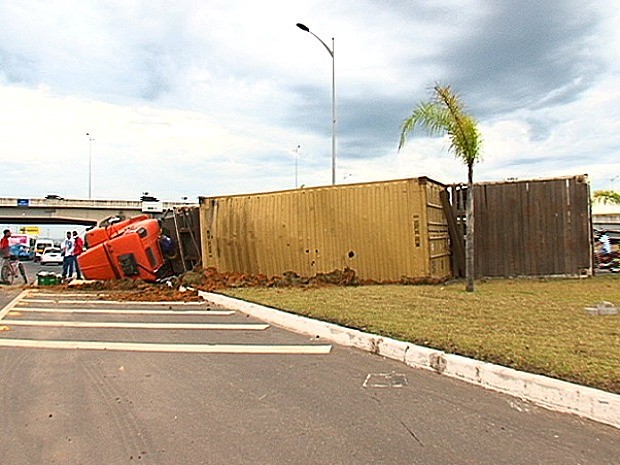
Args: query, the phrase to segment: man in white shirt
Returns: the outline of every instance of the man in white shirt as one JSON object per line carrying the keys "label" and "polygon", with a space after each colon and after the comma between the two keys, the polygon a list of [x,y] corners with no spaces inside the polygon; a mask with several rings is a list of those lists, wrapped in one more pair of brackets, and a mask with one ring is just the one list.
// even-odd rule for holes
{"label": "man in white shirt", "polygon": [[73,275],[73,266],[75,258],[73,254],[74,250],[74,243],[70,230],[66,234],[66,238],[63,242],[61,248],[63,256],[63,261],[62,278],[65,279],[68,277],[71,278]]}
{"label": "man in white shirt", "polygon": [[601,243],[602,247],[602,251],[604,255],[608,255],[611,254],[611,244],[610,239],[606,232],[607,231],[603,231],[601,237],[600,235],[599,240]]}

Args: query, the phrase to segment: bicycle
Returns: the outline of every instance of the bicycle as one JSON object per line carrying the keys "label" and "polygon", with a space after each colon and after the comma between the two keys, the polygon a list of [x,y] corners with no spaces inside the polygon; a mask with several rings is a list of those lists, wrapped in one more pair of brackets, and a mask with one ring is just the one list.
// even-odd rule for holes
{"label": "bicycle", "polygon": [[2,259],[2,265],[0,269],[0,282],[10,285],[14,283],[15,278],[21,275],[27,285],[27,279],[23,265],[16,257],[12,256],[11,257]]}

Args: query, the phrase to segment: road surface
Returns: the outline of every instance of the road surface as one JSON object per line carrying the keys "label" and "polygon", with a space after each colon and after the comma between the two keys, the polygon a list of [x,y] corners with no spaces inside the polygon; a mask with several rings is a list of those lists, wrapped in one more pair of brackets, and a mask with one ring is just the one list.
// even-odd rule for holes
{"label": "road surface", "polygon": [[568,415],[550,412],[527,403],[361,351],[335,346],[263,324],[242,314],[199,305],[103,303],[94,295],[51,295],[44,291],[25,293],[0,313],[0,325],[11,329],[0,333],[0,463],[14,465],[67,464],[303,464],[380,464],[399,465],[506,464],[617,465],[620,454],[620,430]]}

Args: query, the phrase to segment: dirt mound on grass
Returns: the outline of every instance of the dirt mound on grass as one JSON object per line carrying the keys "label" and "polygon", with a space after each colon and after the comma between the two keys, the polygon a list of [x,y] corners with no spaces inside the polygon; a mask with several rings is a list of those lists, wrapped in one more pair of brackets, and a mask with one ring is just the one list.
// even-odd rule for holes
{"label": "dirt mound on grass", "polygon": [[[220,272],[214,267],[187,272],[178,277],[174,277],[163,283],[150,283],[140,280],[127,279],[87,282],[81,283],[75,282],[52,287],[64,289],[91,291],[101,291],[101,297],[118,300],[147,301],[202,301],[197,290],[214,291],[230,288],[251,287],[261,287],[288,288],[292,287],[313,288],[331,286],[353,286],[377,284],[401,284],[405,285],[420,284],[438,284],[444,280],[428,278],[410,278],[404,277],[398,281],[382,282],[359,279],[354,270],[347,267],[342,270],[337,269],[327,273],[318,273],[311,277],[305,277],[291,271],[285,273],[281,276],[269,276],[262,274],[250,274],[235,272]],[[192,289],[185,291],[180,291],[182,287]]]}
{"label": "dirt mound on grass", "polygon": [[262,274],[248,274],[236,272],[220,272],[211,267],[204,270],[189,272],[180,277],[180,283],[184,285],[207,291],[212,291],[220,289],[246,287],[315,287],[331,285],[344,286],[359,285],[363,283],[356,277],[355,271],[349,268],[342,270],[335,270],[329,273],[319,273],[312,277],[303,277],[293,272],[286,272],[281,276],[269,276]]}
{"label": "dirt mound on grass", "polygon": [[88,282],[81,284],[62,285],[63,287],[75,291],[101,291],[100,297],[105,300],[109,295],[109,299],[131,301],[161,301],[165,302],[170,301],[181,301],[185,302],[194,301],[204,301],[199,295],[197,290],[189,290],[181,291],[178,288],[167,283],[148,283],[141,280],[121,279],[116,280]]}
{"label": "dirt mound on grass", "polygon": [[189,272],[181,276],[179,280],[181,284],[207,291],[212,291],[220,289],[246,287],[300,287],[307,288],[331,286],[353,286],[377,284],[402,284],[406,285],[419,284],[437,284],[445,281],[433,278],[410,278],[404,277],[399,281],[381,282],[370,280],[363,280],[358,277],[355,270],[347,267],[342,270],[337,269],[327,273],[318,273],[311,277],[305,277],[291,271],[285,273],[281,276],[267,276],[263,274],[248,274],[236,272],[220,272],[212,266],[203,270]]}

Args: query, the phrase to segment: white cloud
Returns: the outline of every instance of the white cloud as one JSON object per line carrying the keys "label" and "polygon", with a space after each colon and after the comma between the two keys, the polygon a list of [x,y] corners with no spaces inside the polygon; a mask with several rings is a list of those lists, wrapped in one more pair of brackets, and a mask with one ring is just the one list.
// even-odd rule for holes
{"label": "white cloud", "polygon": [[[517,8],[517,3],[507,1],[476,9],[477,2],[454,0],[422,3],[413,7],[411,2],[243,1],[93,1],[25,2],[4,0],[0,7],[0,153],[12,174],[0,190],[2,196],[40,196],[53,192],[69,197],[87,196],[89,142],[85,132],[93,133],[93,190],[96,197],[133,198],[145,190],[167,199],[294,188],[294,147],[302,145],[297,171],[300,185],[328,184],[331,179],[330,110],[331,58],[315,38],[294,26],[301,21],[330,45],[332,34],[336,39],[336,70],[339,117],[338,182],[359,182],[424,175],[445,183],[465,181],[466,169],[446,151],[446,141],[418,136],[401,152],[396,152],[398,124],[434,82],[467,71],[476,78],[467,82],[462,98],[475,98],[470,108],[494,108],[480,117],[485,144],[483,161],[476,166],[476,180],[491,180],[589,173],[594,188],[610,188],[612,175],[619,174],[620,7],[613,1],[595,1],[596,22],[579,24],[588,31],[564,28],[552,36],[564,43],[541,43],[528,35],[527,20],[498,23],[513,30],[499,31],[487,29],[498,13]],[[494,40],[516,37],[514,57],[548,57],[547,68],[520,70],[509,59],[490,62],[488,56],[471,52],[465,61],[471,68],[464,70],[451,53],[460,46],[469,51],[487,36]],[[510,79],[503,82],[529,96],[508,109],[502,106],[511,92],[480,71],[510,65]],[[561,54],[575,53],[574,60],[594,60],[569,70],[575,75],[562,76],[563,64],[572,58]],[[574,51],[569,33],[591,49]],[[550,9],[536,12],[544,20]],[[598,68],[595,78],[585,73]]]}

